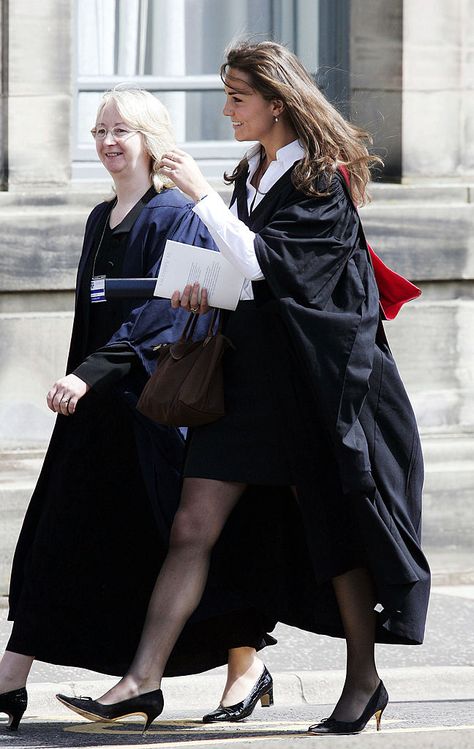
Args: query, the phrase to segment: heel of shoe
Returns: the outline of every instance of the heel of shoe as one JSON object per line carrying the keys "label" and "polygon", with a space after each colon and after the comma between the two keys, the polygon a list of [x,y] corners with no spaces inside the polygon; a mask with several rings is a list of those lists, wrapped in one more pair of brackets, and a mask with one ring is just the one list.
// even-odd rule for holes
{"label": "heel of shoe", "polygon": [[376,725],[376,730],[379,731],[381,730],[381,722],[382,716],[384,709],[380,709],[375,713]]}
{"label": "heel of shoe", "polygon": [[154,709],[154,710],[146,712],[146,719],[142,734],[143,736],[147,732],[154,720],[161,714],[162,710],[163,709]]}
{"label": "heel of shoe", "polygon": [[271,687],[267,693],[261,696],[260,700],[262,708],[263,707],[268,707],[273,705],[274,703],[273,692],[273,687]]}
{"label": "heel of shoe", "polygon": [[11,731],[17,731],[21,720],[24,714],[25,710],[21,710],[21,711],[11,714],[9,714],[10,720],[11,718],[10,722],[7,727]]}

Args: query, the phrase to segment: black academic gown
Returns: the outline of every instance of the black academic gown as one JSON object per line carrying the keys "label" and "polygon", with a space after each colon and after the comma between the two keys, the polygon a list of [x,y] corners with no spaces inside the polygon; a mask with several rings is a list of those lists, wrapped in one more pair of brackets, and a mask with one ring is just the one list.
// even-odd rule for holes
{"label": "black academic gown", "polygon": [[[98,344],[115,356],[131,353],[123,368],[113,366],[80,401],[74,416],[58,416],[39,479],[29,506],[15,553],[11,580],[9,618],[15,620],[9,649],[48,662],[91,669],[118,675],[125,673],[138,644],[149,598],[167,549],[168,534],[179,499],[184,442],[180,430],[155,424],[134,409],[143,386],[156,365],[155,345],[178,339],[188,313],[172,310],[168,299],[125,299],[101,305],[101,315],[91,315],[89,288],[100,235],[110,212],[110,203],[102,203],[93,210],[87,222],[77,281],[76,308],[67,371],[91,371],[92,361],[82,364]],[[168,663],[167,675],[194,673],[227,662],[227,648],[242,645],[261,647],[274,640],[266,635],[262,618],[233,592],[216,600],[209,593],[183,633]],[[129,226],[120,261],[120,271],[124,277],[156,277],[167,238],[214,249],[210,235],[179,190],[167,190],[146,200]],[[115,320],[109,341],[102,341],[90,321],[100,322],[104,331]],[[207,329],[207,320],[199,321],[200,333]]]}
{"label": "black academic gown", "polygon": [[[237,182],[234,194],[240,218],[256,233],[255,250],[265,280],[253,284],[255,300],[267,325],[267,356],[278,388],[278,374],[287,364],[279,358],[279,351],[291,350],[292,382],[296,384],[291,411],[286,408],[285,392],[279,392],[280,418],[297,437],[300,457],[296,480],[298,503],[282,488],[250,486],[231,518],[216,552],[227,579],[280,621],[323,634],[345,636],[330,579],[360,565],[367,566],[375,583],[378,606],[377,641],[412,644],[422,643],[430,586],[429,567],[420,547],[423,462],[415,418],[388,345],[380,317],[378,293],[356,210],[339,175],[334,176],[328,196],[308,199],[291,185],[291,169],[274,185],[249,217],[244,176]],[[239,537],[245,539],[247,562],[243,565],[228,552]]]}

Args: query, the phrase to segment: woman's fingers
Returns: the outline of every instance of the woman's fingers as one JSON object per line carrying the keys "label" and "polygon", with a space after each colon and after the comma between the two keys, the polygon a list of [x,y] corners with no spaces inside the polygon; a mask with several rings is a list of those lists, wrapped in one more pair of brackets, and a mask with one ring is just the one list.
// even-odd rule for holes
{"label": "woman's fingers", "polygon": [[47,395],[47,405],[53,412],[61,414],[65,416],[71,415],[75,412],[78,401],[89,391],[90,386],[74,374],[70,374],[54,383]]}
{"label": "woman's fingers", "polygon": [[177,289],[171,297],[171,304],[174,309],[176,309],[180,307],[196,314],[204,314],[209,311],[208,296],[207,290],[205,289],[200,290],[200,286],[199,283],[186,285],[181,295]]}
{"label": "woman's fingers", "polygon": [[69,411],[68,410],[70,399],[64,388],[59,385],[59,383],[55,383],[47,395],[47,402],[49,409],[56,413],[61,413],[64,415],[68,415]]}
{"label": "woman's fingers", "polygon": [[191,291],[189,303],[190,310],[193,312],[198,312],[200,305],[200,296],[199,291],[200,287],[198,283],[194,283]]}
{"label": "woman's fingers", "polygon": [[57,410],[56,409],[53,403],[54,399],[56,396],[57,391],[56,382],[48,392],[47,395],[47,404],[49,409],[55,412]]}
{"label": "woman's fingers", "polygon": [[195,161],[189,154],[179,149],[175,148],[167,151],[163,154],[160,163],[160,167],[164,172],[182,191],[191,196],[193,200],[197,201],[211,189]]}
{"label": "woman's fingers", "polygon": [[199,313],[202,314],[206,314],[209,310],[210,309],[208,303],[208,294],[207,289],[202,289],[201,294],[200,308]]}
{"label": "woman's fingers", "polygon": [[190,302],[191,292],[193,287],[190,284],[186,285],[182,293],[181,298],[180,304],[182,308],[190,310]]}

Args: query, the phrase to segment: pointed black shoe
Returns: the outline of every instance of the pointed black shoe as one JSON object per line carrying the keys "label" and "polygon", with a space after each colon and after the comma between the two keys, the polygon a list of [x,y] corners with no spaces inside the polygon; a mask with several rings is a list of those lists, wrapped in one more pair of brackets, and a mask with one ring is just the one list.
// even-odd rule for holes
{"label": "pointed black shoe", "polygon": [[17,730],[22,717],[27,707],[28,698],[26,689],[24,687],[0,694],[0,713],[5,713],[10,717],[10,721],[6,727],[13,732]]}
{"label": "pointed black shoe", "polygon": [[312,725],[308,728],[309,733],[316,735],[335,734],[355,734],[361,732],[372,717],[375,716],[377,725],[377,732],[380,728],[382,714],[388,704],[389,698],[386,690],[381,680],[378,686],[360,717],[355,721],[349,722],[339,721],[331,717],[324,719],[319,723]]}
{"label": "pointed black shoe", "polygon": [[162,691],[159,689],[112,704],[105,705],[93,700],[89,697],[70,697],[60,694],[56,695],[57,699],[76,713],[92,721],[112,721],[119,720],[132,715],[142,715],[145,719],[143,734],[147,731],[153,721],[161,714],[164,704]]}
{"label": "pointed black shoe", "polygon": [[263,708],[273,705],[273,679],[264,665],[263,672],[247,697],[240,702],[231,706],[220,706],[215,710],[201,718],[204,723],[224,722],[226,721],[237,722],[251,715],[259,699]]}

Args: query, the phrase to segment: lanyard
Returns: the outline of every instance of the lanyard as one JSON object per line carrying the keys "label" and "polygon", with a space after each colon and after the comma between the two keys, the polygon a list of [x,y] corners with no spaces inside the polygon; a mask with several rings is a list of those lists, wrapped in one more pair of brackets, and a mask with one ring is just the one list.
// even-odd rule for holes
{"label": "lanyard", "polygon": [[[106,302],[105,289],[105,284],[106,276],[102,275],[96,276],[95,272],[97,259],[99,253],[102,245],[109,220],[110,214],[110,210],[107,214],[96,251],[94,257],[91,277],[90,290],[90,299],[91,303],[97,303]],[[111,209],[112,211],[113,205]]]}

